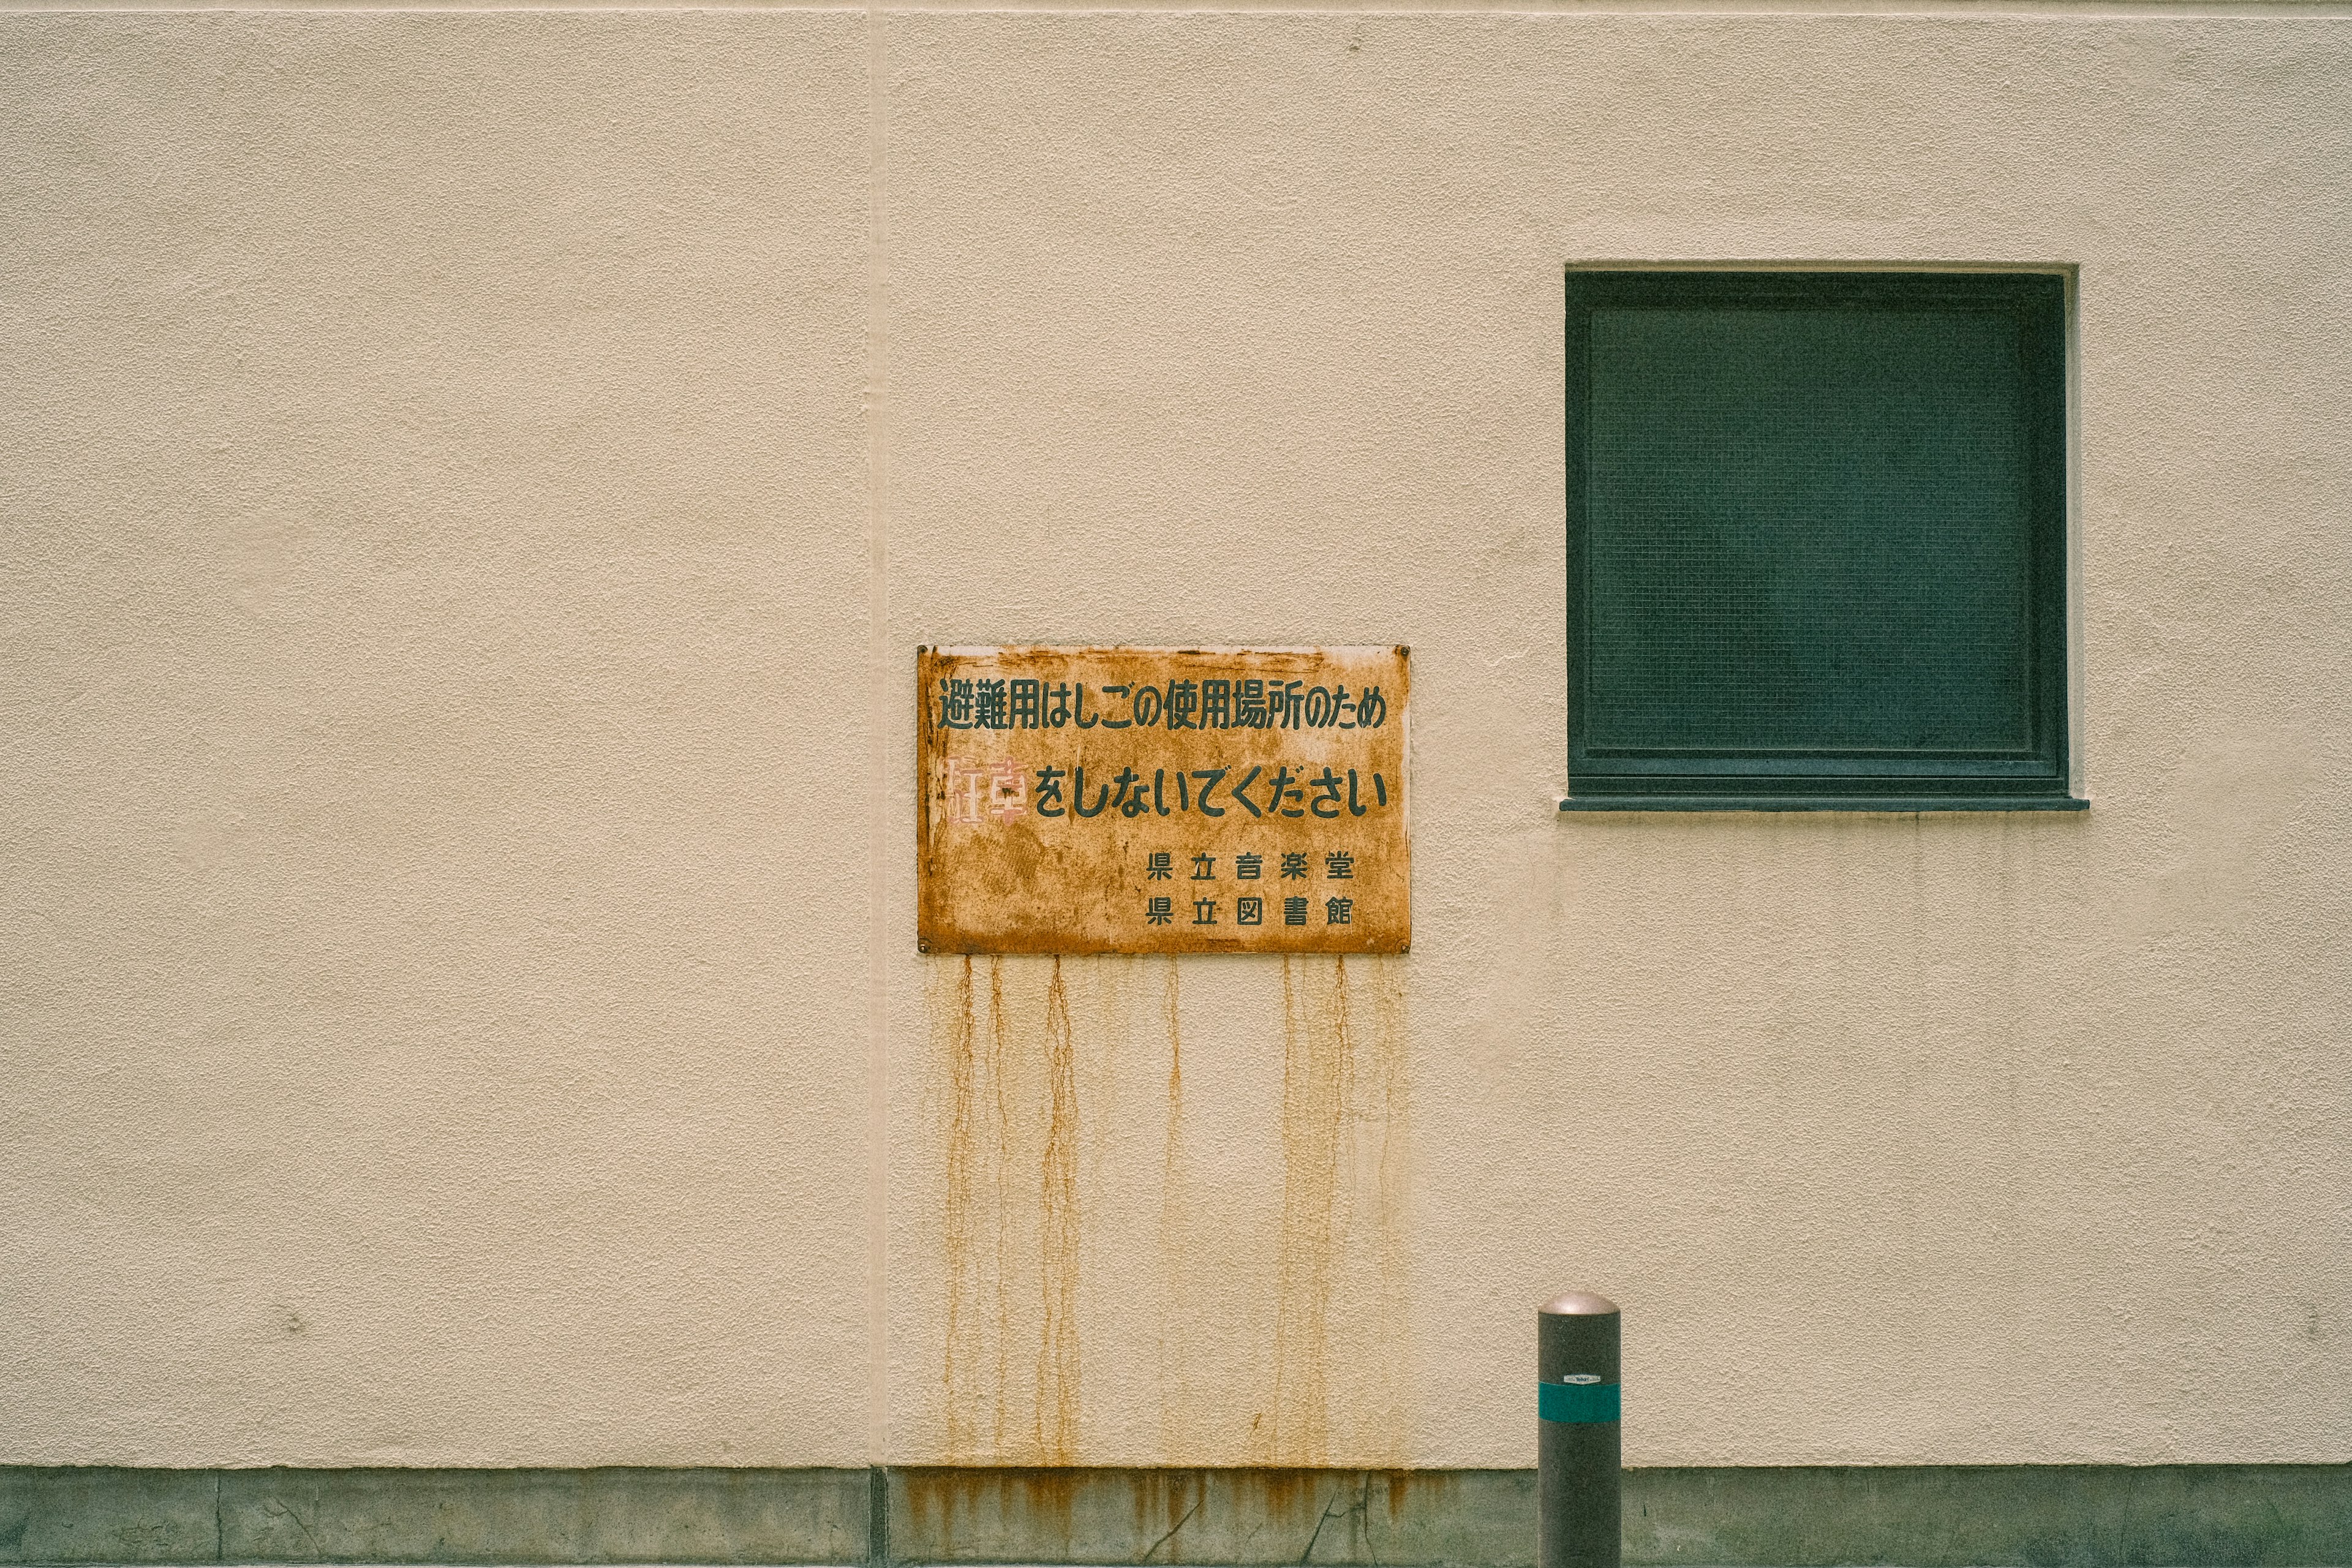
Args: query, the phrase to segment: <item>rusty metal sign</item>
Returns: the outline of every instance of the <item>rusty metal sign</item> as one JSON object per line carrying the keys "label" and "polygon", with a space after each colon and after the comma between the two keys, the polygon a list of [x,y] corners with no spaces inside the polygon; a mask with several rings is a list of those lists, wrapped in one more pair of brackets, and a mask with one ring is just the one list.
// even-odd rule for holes
{"label": "rusty metal sign", "polygon": [[1394,952],[1410,945],[1407,751],[1408,649],[1382,646],[1274,649],[1014,647],[919,648],[919,944],[927,952]]}

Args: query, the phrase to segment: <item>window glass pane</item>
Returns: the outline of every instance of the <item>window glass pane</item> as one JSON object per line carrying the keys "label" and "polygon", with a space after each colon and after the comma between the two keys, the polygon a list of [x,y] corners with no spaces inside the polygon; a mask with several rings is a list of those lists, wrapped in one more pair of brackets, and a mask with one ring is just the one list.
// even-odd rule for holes
{"label": "window glass pane", "polygon": [[2019,323],[2013,313],[1951,308],[1597,308],[1591,315],[1587,413],[1587,745],[1667,749],[2017,752],[2034,745],[2031,585],[2032,503]]}

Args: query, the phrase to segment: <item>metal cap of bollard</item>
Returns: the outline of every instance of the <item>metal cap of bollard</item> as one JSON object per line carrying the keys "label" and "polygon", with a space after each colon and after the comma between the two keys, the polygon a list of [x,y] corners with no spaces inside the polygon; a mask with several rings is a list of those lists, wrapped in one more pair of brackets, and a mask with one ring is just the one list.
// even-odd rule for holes
{"label": "metal cap of bollard", "polygon": [[[1621,1312],[1614,1303],[1592,1292],[1570,1291],[1559,1295],[1538,1310],[1538,1372],[1539,1383],[1607,1386],[1613,1402],[1620,1374]],[[1547,1395],[1557,1405],[1561,1395]]]}

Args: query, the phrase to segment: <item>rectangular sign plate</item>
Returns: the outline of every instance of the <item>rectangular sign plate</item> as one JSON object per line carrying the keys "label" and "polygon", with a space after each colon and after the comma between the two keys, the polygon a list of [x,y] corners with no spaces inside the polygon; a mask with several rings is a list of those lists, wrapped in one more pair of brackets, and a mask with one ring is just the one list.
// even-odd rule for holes
{"label": "rectangular sign plate", "polygon": [[1021,647],[919,648],[919,945],[927,952],[1397,952],[1411,942],[1407,760],[1409,666],[1402,646],[1259,649]]}

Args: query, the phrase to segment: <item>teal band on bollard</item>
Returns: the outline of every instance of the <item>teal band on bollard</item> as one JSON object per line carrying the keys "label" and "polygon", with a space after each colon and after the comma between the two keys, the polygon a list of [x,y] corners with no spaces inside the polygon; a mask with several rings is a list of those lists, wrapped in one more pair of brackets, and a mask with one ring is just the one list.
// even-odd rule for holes
{"label": "teal band on bollard", "polygon": [[1593,1424],[1614,1423],[1621,1421],[1621,1392],[1619,1384],[1586,1384],[1538,1383],[1538,1414],[1541,1420],[1570,1424]]}

